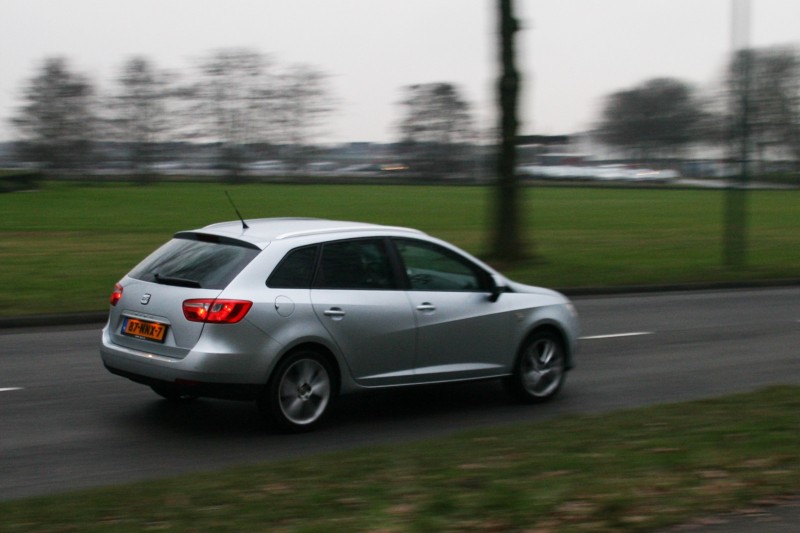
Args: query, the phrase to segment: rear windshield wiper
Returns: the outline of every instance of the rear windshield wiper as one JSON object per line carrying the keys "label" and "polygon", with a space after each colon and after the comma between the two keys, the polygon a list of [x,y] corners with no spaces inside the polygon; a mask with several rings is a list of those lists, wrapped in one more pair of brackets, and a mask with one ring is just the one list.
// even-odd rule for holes
{"label": "rear windshield wiper", "polygon": [[157,283],[161,284],[178,286],[192,288],[202,288],[201,284],[197,281],[189,279],[181,278],[177,277],[163,276],[155,272],[154,276]]}

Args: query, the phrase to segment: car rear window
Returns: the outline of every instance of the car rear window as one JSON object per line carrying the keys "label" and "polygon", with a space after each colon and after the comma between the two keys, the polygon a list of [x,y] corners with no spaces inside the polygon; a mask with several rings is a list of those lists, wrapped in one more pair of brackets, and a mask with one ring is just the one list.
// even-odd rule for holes
{"label": "car rear window", "polygon": [[317,245],[291,250],[276,268],[267,280],[267,285],[272,288],[310,288],[315,266],[317,250]]}
{"label": "car rear window", "polygon": [[130,277],[144,281],[212,289],[224,289],[261,250],[246,243],[202,235],[180,234],[155,251],[128,274]]}

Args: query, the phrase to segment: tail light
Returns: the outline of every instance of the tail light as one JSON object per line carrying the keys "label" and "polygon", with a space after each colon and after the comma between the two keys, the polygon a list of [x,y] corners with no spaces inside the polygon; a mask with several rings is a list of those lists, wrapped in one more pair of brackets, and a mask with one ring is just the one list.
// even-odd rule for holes
{"label": "tail light", "polygon": [[216,323],[223,323],[230,324],[239,322],[248,312],[253,305],[252,301],[220,299],[191,299],[183,302],[183,312],[186,319],[193,322]]}
{"label": "tail light", "polygon": [[110,297],[110,306],[114,306],[118,303],[122,296],[123,292],[123,288],[118,282],[115,286],[113,291]]}

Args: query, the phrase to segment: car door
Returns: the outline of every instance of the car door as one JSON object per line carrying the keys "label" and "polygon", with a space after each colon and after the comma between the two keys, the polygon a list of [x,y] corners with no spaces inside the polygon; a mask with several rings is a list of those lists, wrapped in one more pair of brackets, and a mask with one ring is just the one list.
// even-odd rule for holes
{"label": "car door", "polygon": [[408,277],[408,296],[417,325],[417,351],[415,363],[416,381],[420,383],[495,376],[507,372],[513,357],[510,336],[510,309],[506,302],[489,299],[488,274],[468,259],[451,250],[431,242],[412,239],[394,239],[395,245]]}
{"label": "car door", "polygon": [[387,240],[378,239],[355,239],[325,243],[322,247],[320,260],[311,293],[312,305],[317,316],[339,348],[354,379],[363,386],[384,386],[413,382],[415,346],[415,320],[407,297],[399,287],[394,268],[387,252]]}

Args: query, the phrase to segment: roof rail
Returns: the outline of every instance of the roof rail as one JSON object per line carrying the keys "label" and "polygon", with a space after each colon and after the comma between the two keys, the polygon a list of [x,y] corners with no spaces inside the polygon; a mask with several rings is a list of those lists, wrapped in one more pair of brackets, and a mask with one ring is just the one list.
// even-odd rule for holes
{"label": "roof rail", "polygon": [[361,232],[371,232],[394,231],[405,232],[415,234],[425,234],[418,230],[410,228],[395,226],[365,225],[363,226],[348,226],[309,230],[290,232],[276,236],[274,240],[280,240],[304,236],[334,233]]}

